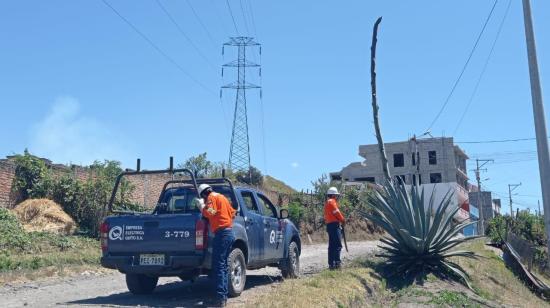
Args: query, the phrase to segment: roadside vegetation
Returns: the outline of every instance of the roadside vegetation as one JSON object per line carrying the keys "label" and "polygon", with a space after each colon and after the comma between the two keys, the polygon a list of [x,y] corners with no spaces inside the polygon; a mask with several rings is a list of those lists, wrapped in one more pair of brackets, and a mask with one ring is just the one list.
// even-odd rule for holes
{"label": "roadside vegetation", "polygon": [[533,263],[537,271],[545,275],[547,280],[550,279],[550,269],[548,266],[548,251],[546,246],[547,242],[547,237],[545,232],[544,217],[540,215],[534,214],[526,210],[522,211],[518,211],[516,215],[512,219],[509,215],[501,216],[497,216],[489,221],[487,228],[487,235],[493,243],[501,246],[509,231],[530,243],[534,249]]}
{"label": "roadside vegetation", "polygon": [[70,267],[96,268],[99,264],[99,258],[100,250],[98,241],[89,237],[66,235],[61,235],[45,232],[26,232],[15,215],[6,209],[0,208],[0,283],[10,282],[23,279],[28,275],[32,276],[33,272],[42,271],[57,272],[70,271]]}
{"label": "roadside vegetation", "polygon": [[[46,198],[54,201],[61,206],[66,213],[73,218],[78,227],[77,233],[97,238],[104,207],[110,196],[115,179],[122,170],[119,162],[113,161],[95,162],[89,167],[90,175],[85,181],[76,178],[69,172],[62,174],[56,174],[50,170],[43,160],[32,155],[27,150],[21,155],[17,155],[15,159],[16,168],[14,182],[12,186],[12,192],[16,197],[16,204],[28,199]],[[133,188],[130,183],[123,181],[121,189],[122,193],[117,198],[115,206],[119,206],[123,203],[126,209],[139,210],[139,205],[133,205],[128,201]]]}
{"label": "roadside vegetation", "polygon": [[472,290],[462,284],[433,274],[425,274],[422,279],[408,280],[401,276],[387,277],[385,259],[372,256],[352,263],[340,271],[332,271],[326,270],[318,274],[297,280],[285,280],[277,289],[277,297],[271,293],[262,295],[244,306],[247,307],[406,307],[499,307],[503,306],[524,307],[549,307],[550,305],[530,291],[505,265],[501,258],[489,247],[485,246],[481,239],[460,245],[460,250],[470,250],[482,257],[477,260],[454,258],[455,262],[460,263],[471,280]]}

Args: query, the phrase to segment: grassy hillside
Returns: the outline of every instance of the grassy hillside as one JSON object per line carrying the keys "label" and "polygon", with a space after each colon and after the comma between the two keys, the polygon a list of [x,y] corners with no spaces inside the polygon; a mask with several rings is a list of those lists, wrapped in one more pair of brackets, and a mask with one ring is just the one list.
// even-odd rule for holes
{"label": "grassy hillside", "polygon": [[480,240],[469,244],[464,248],[471,249],[483,257],[478,260],[462,260],[458,261],[465,269],[471,277],[475,293],[457,282],[441,279],[431,274],[425,277],[424,282],[407,283],[400,277],[385,279],[381,276],[380,267],[382,260],[365,259],[352,264],[341,271],[324,271],[320,274],[302,279],[285,281],[277,290],[277,296],[267,294],[246,305],[248,307],[402,307],[501,307],[501,305],[519,307],[550,307],[548,303],[535,295],[506,267],[500,257],[492,250],[486,247]]}
{"label": "grassy hillside", "polygon": [[290,194],[296,193],[296,190],[284,183],[284,182],[274,178],[268,175],[265,175],[263,181],[263,188],[267,189],[268,190],[279,192],[279,193]]}

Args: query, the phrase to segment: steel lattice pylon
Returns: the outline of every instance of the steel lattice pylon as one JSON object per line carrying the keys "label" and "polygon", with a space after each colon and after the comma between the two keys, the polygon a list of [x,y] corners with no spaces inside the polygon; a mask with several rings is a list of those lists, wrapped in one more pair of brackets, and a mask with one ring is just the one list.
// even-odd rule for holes
{"label": "steel lattice pylon", "polygon": [[237,47],[238,51],[238,55],[237,60],[232,61],[223,65],[222,74],[223,76],[223,68],[228,67],[237,69],[237,81],[222,86],[222,89],[236,89],[236,94],[233,119],[232,133],[229,160],[229,166],[232,170],[239,171],[250,171],[250,150],[248,128],[248,123],[246,93],[246,89],[260,89],[261,87],[246,81],[246,74],[247,68],[251,67],[260,68],[259,64],[246,60],[246,51],[248,47],[261,46],[251,37],[231,37],[229,41],[223,44],[223,47],[228,46]]}

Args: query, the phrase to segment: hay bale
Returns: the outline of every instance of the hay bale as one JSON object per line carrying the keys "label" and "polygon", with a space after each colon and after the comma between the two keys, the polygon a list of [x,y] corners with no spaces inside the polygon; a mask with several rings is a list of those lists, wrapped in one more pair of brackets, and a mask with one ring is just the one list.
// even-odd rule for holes
{"label": "hay bale", "polygon": [[29,199],[15,206],[13,211],[17,216],[25,231],[30,232],[34,231],[49,232],[66,235],[74,233],[76,228],[76,224],[72,218],[66,213],[65,213],[60,205],[48,199]]}

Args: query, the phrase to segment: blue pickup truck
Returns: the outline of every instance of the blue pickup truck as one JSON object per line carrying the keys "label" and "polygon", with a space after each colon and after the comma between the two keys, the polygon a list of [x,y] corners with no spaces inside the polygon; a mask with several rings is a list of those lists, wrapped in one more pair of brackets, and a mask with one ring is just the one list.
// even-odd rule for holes
{"label": "blue pickup truck", "polygon": [[[116,269],[126,275],[127,288],[134,294],[145,294],[153,292],[160,276],[177,276],[184,280],[194,280],[201,275],[208,275],[211,268],[211,259],[213,234],[209,231],[208,222],[196,207],[197,185],[203,183],[211,185],[214,191],[225,195],[237,211],[233,227],[236,239],[229,257],[229,295],[233,297],[240,295],[244,288],[246,280],[246,270],[256,269],[268,266],[279,267],[284,278],[295,278],[299,276],[301,243],[299,232],[293,223],[287,219],[289,212],[285,209],[279,209],[260,191],[244,187],[235,187],[227,178],[211,179],[196,179],[193,173],[186,169],[173,169],[153,171],[139,171],[139,164],[137,171],[124,172],[118,176],[107,210],[114,215],[106,217],[100,227],[102,252],[101,265],[107,268]],[[156,206],[151,213],[143,213],[118,210],[113,209],[119,187],[125,176],[161,173],[184,176],[179,180],[170,180],[165,183]]]}

